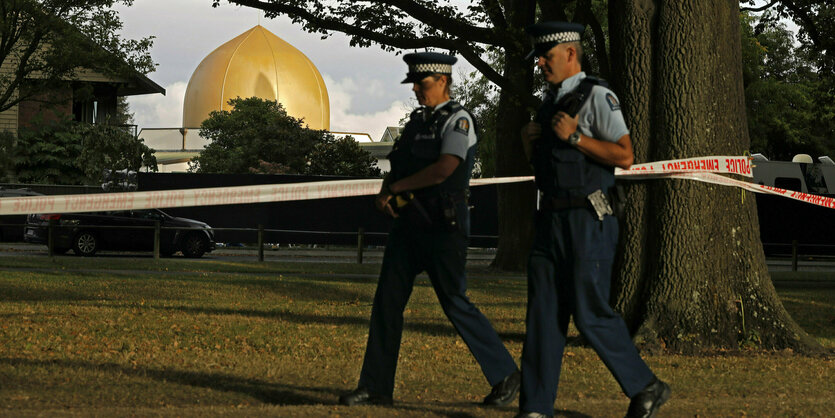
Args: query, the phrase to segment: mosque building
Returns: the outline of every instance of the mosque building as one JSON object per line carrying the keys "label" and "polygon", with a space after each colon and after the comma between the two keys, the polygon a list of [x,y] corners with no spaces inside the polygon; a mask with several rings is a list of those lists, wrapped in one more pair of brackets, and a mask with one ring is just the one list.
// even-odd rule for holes
{"label": "mosque building", "polygon": [[146,145],[155,149],[160,172],[187,171],[189,159],[198,155],[209,142],[198,135],[199,127],[212,111],[230,110],[229,100],[238,97],[245,98],[254,96],[269,100],[275,100],[282,104],[290,116],[303,119],[310,129],[330,130],[330,108],[327,88],[319,71],[309,58],[300,51],[263,27],[258,25],[220,46],[203,59],[192,74],[185,93],[181,128],[145,128],[140,134]]}

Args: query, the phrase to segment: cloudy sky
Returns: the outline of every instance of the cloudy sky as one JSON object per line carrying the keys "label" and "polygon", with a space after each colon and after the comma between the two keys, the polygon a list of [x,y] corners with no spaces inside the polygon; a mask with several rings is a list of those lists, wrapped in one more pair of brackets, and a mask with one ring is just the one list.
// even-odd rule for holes
{"label": "cloudy sky", "polygon": [[152,35],[156,37],[151,54],[158,67],[149,77],[166,89],[166,95],[133,96],[129,101],[139,128],[165,128],[181,126],[183,96],[188,82],[195,68],[214,49],[256,25],[260,24],[304,53],[318,67],[328,87],[331,109],[331,131],[368,132],[375,141],[380,138],[386,126],[395,125],[415,104],[409,85],[400,85],[407,69],[401,57],[381,50],[377,45],[367,48],[355,48],[349,46],[347,37],[337,34],[326,40],[317,35],[308,34],[285,18],[265,19],[258,10],[229,5],[226,1],[218,8],[211,8],[212,0],[136,0],[130,8],[118,8],[124,24],[123,36],[135,39]]}

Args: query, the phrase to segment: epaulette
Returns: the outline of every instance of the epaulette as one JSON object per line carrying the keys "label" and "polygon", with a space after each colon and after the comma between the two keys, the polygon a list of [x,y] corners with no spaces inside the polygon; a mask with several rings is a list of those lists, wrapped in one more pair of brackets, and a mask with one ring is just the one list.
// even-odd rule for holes
{"label": "epaulette", "polygon": [[567,114],[573,117],[578,113],[580,109],[587,100],[591,96],[591,92],[595,85],[599,85],[608,88],[608,83],[604,80],[600,78],[592,76],[586,76],[573,91],[565,95],[561,100],[561,103]]}

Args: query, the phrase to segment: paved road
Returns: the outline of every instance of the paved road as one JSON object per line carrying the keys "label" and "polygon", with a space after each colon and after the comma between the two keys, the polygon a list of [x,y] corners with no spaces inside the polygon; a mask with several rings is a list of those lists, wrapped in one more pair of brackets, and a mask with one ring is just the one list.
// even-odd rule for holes
{"label": "paved road", "polygon": [[[357,249],[347,249],[343,247],[337,249],[325,248],[304,248],[300,247],[288,248],[282,247],[277,249],[265,249],[264,256],[266,261],[287,261],[321,263],[353,263],[357,261]],[[229,247],[231,248],[221,247],[204,256],[205,259],[216,260],[257,260],[258,254],[257,249],[251,248]],[[48,254],[45,246],[41,245],[22,243],[0,243],[0,257],[4,256],[19,255],[44,256]],[[496,254],[493,250],[473,249],[468,253],[468,264],[488,265]],[[363,250],[363,263],[378,264],[382,263],[383,251],[382,247]],[[152,257],[151,252],[123,252],[101,251],[96,256],[105,257],[130,257],[145,258]],[[66,254],[72,255],[72,250]],[[182,257],[178,254],[175,258]]]}
{"label": "paved road", "polygon": [[[357,250],[342,247],[337,249],[325,248],[304,248],[300,247],[290,248],[281,247],[277,249],[265,249],[265,259],[269,261],[321,262],[357,262]],[[214,260],[236,260],[257,259],[258,254],[256,249],[235,247],[228,248],[221,247],[203,257]],[[0,256],[20,255],[47,256],[46,246],[25,243],[0,243]],[[798,271],[830,271],[835,273],[835,258],[799,259],[798,266]],[[468,262],[472,264],[489,264],[495,255],[495,251],[486,249],[471,249],[468,254]],[[767,262],[769,271],[791,271],[791,260],[787,258],[768,258]],[[363,256],[363,263],[381,263],[383,252],[383,248],[364,249]],[[105,252],[98,253],[103,257],[138,257],[142,258],[151,257],[152,253],[144,252]]]}

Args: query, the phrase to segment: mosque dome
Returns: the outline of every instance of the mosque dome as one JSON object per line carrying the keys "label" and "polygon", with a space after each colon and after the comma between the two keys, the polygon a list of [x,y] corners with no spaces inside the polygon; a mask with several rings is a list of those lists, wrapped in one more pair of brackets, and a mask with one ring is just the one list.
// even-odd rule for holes
{"label": "mosque dome", "polygon": [[236,97],[246,98],[255,96],[280,102],[291,116],[304,119],[304,123],[312,129],[330,130],[329,98],[323,78],[312,62],[300,51],[263,27],[258,25],[217,48],[198,65],[189,82],[185,94],[183,112],[183,128],[197,128],[214,110],[230,110],[229,100]]}

